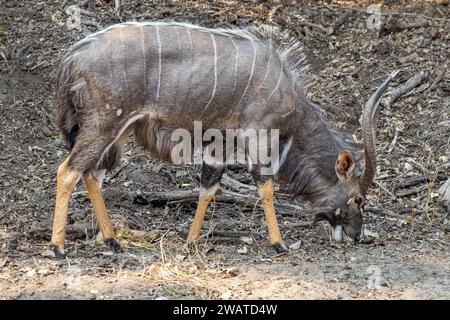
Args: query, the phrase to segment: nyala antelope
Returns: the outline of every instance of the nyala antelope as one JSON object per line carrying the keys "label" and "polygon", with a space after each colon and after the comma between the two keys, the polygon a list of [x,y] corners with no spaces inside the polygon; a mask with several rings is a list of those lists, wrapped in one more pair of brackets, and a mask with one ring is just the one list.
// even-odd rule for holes
{"label": "nyala antelope", "polygon": [[[249,167],[260,194],[267,224],[269,244],[279,253],[287,252],[277,221],[274,205],[274,181],[278,182],[292,194],[311,202],[317,210],[314,221],[327,220],[331,224],[335,241],[341,241],[344,235],[354,241],[358,240],[361,234],[366,192],[374,176],[376,165],[374,122],[377,106],[391,78],[387,79],[365,106],[362,125],[363,145],[356,143],[350,134],[331,129],[321,116],[318,107],[309,100],[306,91],[305,64],[299,43],[284,44],[276,40],[269,28],[244,30],[228,29],[209,29],[188,24],[154,22],[118,24],[88,36],[71,47],[62,59],[57,76],[55,88],[56,124],[65,140],[70,153],[57,170],[57,192],[51,243],[57,257],[63,257],[69,201],[73,188],[82,175],[105,242],[115,252],[122,252],[105,205],[101,187],[105,171],[115,168],[121,156],[121,147],[128,136],[133,132],[138,143],[158,159],[169,160],[172,147],[171,134],[177,128],[192,130],[193,121],[201,121],[204,129],[279,129],[280,163],[278,171],[271,175],[261,174],[262,165],[253,159]],[[224,170],[224,165],[211,166],[206,164],[202,166],[200,193],[197,208],[187,240],[189,244],[198,240],[208,205],[213,198]]]}

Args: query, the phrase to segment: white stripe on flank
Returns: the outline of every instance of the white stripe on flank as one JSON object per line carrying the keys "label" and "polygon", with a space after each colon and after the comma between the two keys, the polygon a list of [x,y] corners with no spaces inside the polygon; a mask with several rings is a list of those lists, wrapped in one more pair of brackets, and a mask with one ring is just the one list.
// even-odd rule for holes
{"label": "white stripe on flank", "polygon": [[125,124],[121,126],[119,130],[116,134],[112,141],[108,144],[101,154],[96,164],[96,168],[98,168],[105,155],[110,149],[114,143],[118,140],[127,128],[132,124],[141,118],[149,114],[144,114],[140,113],[142,114],[136,114],[130,117],[126,120]]}
{"label": "white stripe on flank", "polygon": [[262,87],[268,75],[271,61],[272,57],[272,41],[270,41],[269,56],[267,65],[267,69],[264,77],[261,83],[261,85]]}
{"label": "white stripe on flank", "polygon": [[188,35],[190,48],[191,54],[190,58],[191,60],[191,65],[193,65],[194,61],[193,62],[194,58],[194,54],[193,50],[194,51],[192,36],[189,28],[185,28],[185,31],[186,29]]}
{"label": "white stripe on flank", "polygon": [[147,79],[147,61],[145,47],[145,38],[144,31],[142,26],[140,26],[141,42],[143,59],[144,77],[144,94],[148,93],[147,92],[147,84],[148,86]]}
{"label": "white stripe on flank", "polygon": [[193,50],[193,42],[191,33],[189,28],[185,28],[188,34],[190,44],[190,48],[192,52]]}
{"label": "white stripe on flank", "polygon": [[210,34],[213,46],[214,52],[214,84],[212,93],[210,98],[202,113],[203,116],[203,114],[209,106],[211,103],[214,97],[216,92],[217,82],[217,61],[218,63],[217,49],[215,39],[213,34],[211,32]]}
{"label": "white stripe on flank", "polygon": [[237,105],[241,105],[240,104],[244,97],[248,89],[253,76],[254,71],[255,67],[256,57],[256,48],[253,39],[250,39],[253,49],[253,57],[252,66],[249,78],[247,84],[243,93]]}
{"label": "white stripe on flank", "polygon": [[280,69],[280,73],[277,83],[275,87],[269,96],[266,102],[266,106],[267,105],[272,96],[275,94],[276,90],[278,90],[279,86],[280,85],[283,74],[283,63],[280,62],[281,67]]}
{"label": "white stripe on flank", "polygon": [[177,45],[178,50],[181,50],[181,46],[180,37],[178,31],[178,27],[173,28],[175,29],[175,33],[176,37]]}
{"label": "white stripe on flank", "polygon": [[[121,43],[122,45],[122,51],[125,56],[125,52],[126,48],[123,36],[122,30],[120,29],[119,31]],[[128,89],[128,78],[126,66],[124,66],[124,74],[125,82]]]}
{"label": "white stripe on flank", "polygon": [[288,140],[288,141],[283,150],[279,164],[279,167],[281,167],[284,163],[286,161],[287,155],[292,145],[293,139],[292,135]]}
{"label": "white stripe on flank", "polygon": [[189,40],[190,56],[190,68],[186,68],[185,72],[188,74],[188,78],[186,79],[190,79],[192,78],[192,74],[194,62],[194,47],[191,32],[189,28],[185,28],[185,29],[187,32]]}
{"label": "white stripe on flank", "polygon": [[162,49],[159,32],[159,27],[160,26],[156,25],[156,34],[158,46],[158,58],[159,64],[158,79],[158,83],[156,95],[156,100],[160,99],[159,98],[160,92],[161,79],[162,65]]}
{"label": "white stripe on flank", "polygon": [[116,82],[115,83],[114,68],[114,63],[112,58],[113,56],[113,52],[111,48],[113,48],[113,42],[111,38],[109,41],[109,48],[110,46],[109,54],[109,58],[111,62],[109,65],[110,65],[110,69],[111,83],[113,87]]}
{"label": "white stripe on flank", "polygon": [[231,36],[230,39],[233,44],[235,48],[235,61],[234,78],[234,82],[233,93],[235,92],[237,84],[237,73],[238,69],[239,55],[239,49],[237,45]]}

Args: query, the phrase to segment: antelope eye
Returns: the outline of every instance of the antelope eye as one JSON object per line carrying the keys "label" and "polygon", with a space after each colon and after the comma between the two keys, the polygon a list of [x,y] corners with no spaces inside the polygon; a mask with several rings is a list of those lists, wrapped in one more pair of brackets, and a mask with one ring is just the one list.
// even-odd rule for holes
{"label": "antelope eye", "polygon": [[356,204],[360,205],[362,202],[362,198],[358,196],[355,196],[354,200]]}

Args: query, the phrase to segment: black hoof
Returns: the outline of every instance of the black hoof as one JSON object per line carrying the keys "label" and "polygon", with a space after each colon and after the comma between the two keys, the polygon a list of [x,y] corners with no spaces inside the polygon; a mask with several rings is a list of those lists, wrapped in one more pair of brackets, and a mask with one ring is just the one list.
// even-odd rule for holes
{"label": "black hoof", "polygon": [[287,255],[289,251],[286,247],[281,245],[278,243],[274,245],[275,250],[277,254],[277,255],[281,256],[283,255]]}
{"label": "black hoof", "polygon": [[103,241],[113,252],[117,254],[118,253],[122,253],[124,252],[122,248],[119,243],[114,239],[107,239]]}
{"label": "black hoof", "polygon": [[66,254],[62,251],[61,251],[57,245],[51,245],[51,249],[55,255],[55,259],[56,258],[60,260],[65,260],[66,258]]}

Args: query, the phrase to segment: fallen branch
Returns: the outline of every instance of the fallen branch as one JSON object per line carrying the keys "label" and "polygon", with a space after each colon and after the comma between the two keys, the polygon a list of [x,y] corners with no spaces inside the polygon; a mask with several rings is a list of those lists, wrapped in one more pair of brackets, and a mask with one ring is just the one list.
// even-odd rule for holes
{"label": "fallen branch", "polygon": [[417,28],[430,27],[430,23],[426,20],[416,21],[412,23],[402,23],[396,18],[393,17],[382,27],[381,32],[383,35],[387,35],[387,34],[400,32],[405,30],[409,30]]}
{"label": "fallen branch", "polygon": [[0,56],[4,59],[7,69],[10,70],[9,64],[7,59],[5,55],[1,50],[0,52]]}
{"label": "fallen branch", "polygon": [[224,174],[221,180],[221,184],[231,189],[239,192],[244,191],[255,191],[255,193],[257,189],[256,186],[242,183],[229,176],[228,174]]}
{"label": "fallen branch", "polygon": [[[423,175],[416,175],[407,178],[400,183],[400,187],[403,189],[409,188],[410,187],[432,182],[432,179]],[[444,175],[438,175],[438,176],[434,178],[436,183],[438,183],[447,179],[448,178]]]}
{"label": "fallen branch", "polygon": [[400,131],[396,126],[395,131],[394,137],[391,143],[390,144],[388,151],[388,153],[391,153],[395,147]]}
{"label": "fallen branch", "polygon": [[373,181],[373,183],[381,189],[394,200],[397,201],[399,201],[398,197],[390,191],[381,183],[377,181]]}
{"label": "fallen branch", "polygon": [[403,190],[397,192],[397,196],[399,197],[403,197],[411,195],[416,195],[428,189],[431,186],[428,184],[424,185],[422,185],[415,187],[413,187]]}
{"label": "fallen branch", "polygon": [[372,207],[365,207],[364,211],[369,212],[371,212],[377,214],[381,214],[395,219],[399,220],[403,223],[405,220],[405,218],[404,217],[389,210]]}
{"label": "fallen branch", "polygon": [[[424,15],[416,13],[406,12],[386,12],[385,11],[378,13],[382,16],[400,16],[417,17],[429,20],[440,21],[445,21],[449,23],[450,19],[446,18],[438,18]],[[342,10],[350,10],[362,13],[363,14],[370,15],[374,13],[372,13],[366,9],[357,8],[353,7],[336,5],[337,4],[331,4],[323,3],[323,6],[331,10],[336,11],[337,9]]]}
{"label": "fallen branch", "polygon": [[105,184],[109,182],[113,179],[126,167],[131,163],[128,161],[124,161],[124,162],[119,168],[115,169],[112,171],[110,176],[105,179]]}
{"label": "fallen branch", "polygon": [[220,230],[216,230],[214,229],[211,233],[212,236],[222,237],[237,238],[248,236],[252,234],[252,232],[248,231],[232,231]]}
{"label": "fallen branch", "polygon": [[427,91],[430,91],[434,89],[444,77],[445,73],[445,70],[441,70],[439,71],[438,71],[434,80],[432,84],[428,87]]}
{"label": "fallen branch", "polygon": [[[393,218],[397,220],[403,225],[410,224],[414,223],[430,229],[433,228],[441,230],[445,232],[450,232],[450,228],[448,227],[435,224],[427,223],[419,220],[415,218],[415,215],[404,217],[389,210],[385,209],[370,207],[365,207],[364,211],[368,212],[372,212],[372,213],[384,215],[388,217]],[[421,212],[420,211],[415,214],[420,214]],[[413,219],[410,218],[412,217]]]}
{"label": "fallen branch", "polygon": [[119,12],[119,11],[121,8],[121,0],[117,0],[113,1],[115,2],[115,11],[118,12]]}
{"label": "fallen branch", "polygon": [[[155,206],[164,206],[168,203],[191,202],[197,202],[199,195],[199,191],[193,191],[188,190],[184,191],[160,192],[148,192],[139,194],[134,197],[134,203],[144,205],[151,204]],[[248,208],[254,208],[257,203],[261,201],[256,196],[246,195],[229,191],[221,190],[214,196],[214,201],[235,204]],[[306,209],[296,205],[285,203],[275,202],[275,207],[281,215],[292,216],[297,212]]]}
{"label": "fallen branch", "polygon": [[422,71],[417,74],[411,78],[402,85],[394,89],[388,94],[386,98],[384,98],[381,102],[383,106],[388,108],[395,101],[402,96],[408,93],[422,83],[426,77],[426,75],[424,71]]}
{"label": "fallen branch", "polygon": [[338,31],[341,26],[348,22],[353,18],[354,14],[353,13],[355,12],[348,10],[350,11],[345,11],[338,19],[334,25],[332,27],[330,33],[330,35],[332,35],[336,33],[336,31]]}
{"label": "fallen branch", "polygon": [[300,25],[308,27],[317,29],[321,31],[321,32],[325,34],[329,34],[330,31],[321,25],[312,23],[307,21],[299,21],[299,23]]}

